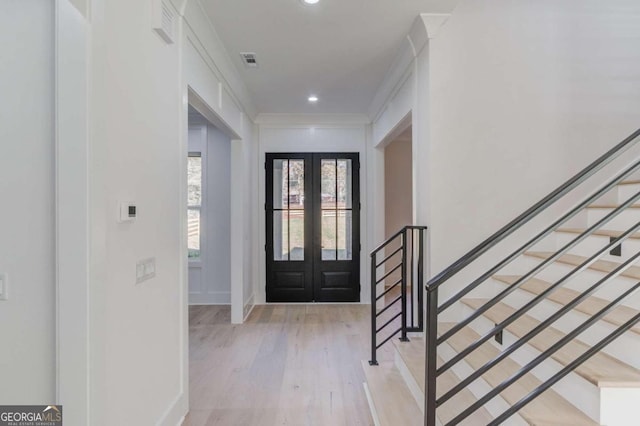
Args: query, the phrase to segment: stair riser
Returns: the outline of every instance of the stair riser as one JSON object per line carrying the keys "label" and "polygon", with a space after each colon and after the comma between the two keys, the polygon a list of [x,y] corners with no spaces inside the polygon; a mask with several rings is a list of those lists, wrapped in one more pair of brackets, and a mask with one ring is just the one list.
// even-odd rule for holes
{"label": "stair riser", "polygon": [[409,368],[406,364],[401,355],[395,350],[394,362],[397,368],[402,376],[414,399],[420,410],[424,413],[424,394],[416,380],[413,376]]}
{"label": "stair riser", "polygon": [[602,389],[601,404],[601,424],[615,426],[638,426],[638,403],[640,400],[640,389],[610,388]]}
{"label": "stair riser", "polygon": [[[634,332],[628,332],[621,336],[605,348],[603,352],[608,354],[636,368],[640,369],[640,359],[637,355],[640,351],[640,335]],[[591,345],[595,344],[615,330],[616,326],[603,320],[595,324],[579,336],[579,340]],[[553,327],[563,332],[568,333],[574,330],[576,326],[582,324],[589,319],[589,316],[577,311],[571,311],[553,323]],[[540,321],[544,321],[560,309],[561,305],[551,301],[545,300],[529,311],[528,315],[535,318]],[[530,293],[523,290],[518,290],[508,297],[504,302],[515,308],[522,306],[534,298],[535,296]]]}
{"label": "stair riser", "polygon": [[[616,217],[601,226],[604,229],[620,231],[625,231],[635,225],[640,219],[640,209],[636,208],[629,208],[619,213]],[[589,208],[587,211],[587,225],[590,226],[595,224],[614,210],[611,208]]]}
{"label": "stair riser", "polygon": [[620,200],[619,191],[618,187],[613,187],[615,188],[609,191],[598,199],[595,204],[601,204],[614,205],[618,204],[619,200]]}
{"label": "stair riser", "polygon": [[[626,290],[633,286],[637,281],[627,277],[619,276],[603,284],[600,288],[594,295],[608,300],[613,300]],[[569,288],[579,291],[584,291],[606,275],[606,273],[588,269],[567,280],[563,285]],[[542,270],[536,277],[549,282],[556,282],[574,269],[576,267],[566,264],[555,262]],[[522,274],[538,264],[543,260],[529,256],[523,256],[524,261],[519,265],[524,266],[518,273]],[[623,304],[632,307],[640,306],[640,293],[636,293],[626,298]]]}
{"label": "stair riser", "polygon": [[617,188],[617,203],[621,203],[627,200],[636,194],[640,191],[640,184],[630,184],[628,185],[619,185]]}
{"label": "stair riser", "polygon": [[[590,256],[610,243],[609,237],[603,236],[592,235],[579,243],[571,249],[571,253],[582,256]],[[632,256],[640,252],[640,239],[630,238],[621,243],[621,256],[616,256],[607,254],[602,257],[603,260],[609,260],[617,262],[622,262],[629,259]],[[559,249],[574,240],[579,234],[557,232],[557,245],[554,251]]]}
{"label": "stair riser", "polygon": [[[601,413],[599,411],[600,403],[599,388],[577,374],[572,372],[552,388],[575,406],[597,422]],[[544,381],[562,369],[561,365],[550,357],[530,372],[540,380]],[[526,344],[510,355],[510,358],[522,366],[527,364],[541,353],[529,344]],[[493,328],[495,324],[484,316],[473,322],[472,327],[478,334],[483,335]],[[503,331],[503,344],[500,345],[492,340],[492,344],[500,349],[507,348],[518,339],[508,331]],[[467,306],[468,313],[473,312]]]}
{"label": "stair riser", "polygon": [[[495,418],[511,407],[501,396],[497,396],[484,405],[484,408]],[[485,381],[480,378],[467,387],[476,398],[480,398],[489,392],[494,388]],[[462,379],[473,373],[474,370],[463,360],[457,364],[452,369],[453,373]],[[438,354],[445,360],[450,359],[456,354],[455,350],[451,348],[447,343],[440,345]],[[528,426],[528,424],[520,415],[516,414],[509,419],[508,424],[515,426]]]}

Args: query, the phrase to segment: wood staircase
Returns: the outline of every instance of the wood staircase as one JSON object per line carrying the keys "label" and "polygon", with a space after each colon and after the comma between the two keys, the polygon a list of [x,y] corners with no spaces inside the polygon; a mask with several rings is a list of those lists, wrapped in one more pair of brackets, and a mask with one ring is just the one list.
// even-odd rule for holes
{"label": "wood staircase", "polygon": [[[634,426],[640,423],[640,323],[636,325],[574,370],[507,420],[506,425],[585,425]],[[640,266],[630,266],[522,346],[485,373],[437,409],[437,423],[446,425],[467,407],[512,376],[589,318],[593,317],[621,294],[631,289],[640,282]],[[640,231],[623,242],[616,254],[607,254],[578,273],[524,315],[507,325],[499,335],[485,343],[437,378],[437,397],[443,395],[471,374],[499,356],[501,351],[520,339],[560,309],[569,304],[595,282],[601,279],[640,252]],[[438,366],[455,356],[536,297],[542,294],[569,271],[582,264],[596,250],[605,246],[639,221],[640,210],[633,206],[554,261],[472,322],[438,346]],[[392,339],[395,350],[395,359],[382,362],[376,367],[363,362],[366,379],[365,388],[376,426],[424,425],[425,353],[425,339],[413,336],[408,343]],[[640,291],[630,295],[593,325],[458,424],[476,426],[491,424],[494,419],[531,392],[550,377],[579,357],[601,339],[640,313]],[[561,247],[618,206],[614,201],[590,205],[565,227],[558,229],[507,267],[461,299],[452,309],[462,320],[484,305],[489,299],[520,279],[530,269],[551,256]],[[620,182],[613,192],[616,199],[640,191],[640,181]],[[454,327],[456,323],[438,323],[438,333],[442,334]]]}

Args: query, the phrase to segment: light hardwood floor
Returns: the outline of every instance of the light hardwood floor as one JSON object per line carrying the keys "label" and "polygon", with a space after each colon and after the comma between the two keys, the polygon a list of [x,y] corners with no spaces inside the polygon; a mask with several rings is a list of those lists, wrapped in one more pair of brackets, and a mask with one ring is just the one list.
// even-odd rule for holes
{"label": "light hardwood floor", "polygon": [[[267,305],[256,307],[244,325],[231,325],[229,308],[217,306],[195,306],[190,308],[190,412],[182,426],[223,425],[329,425],[373,425],[363,388],[364,376],[361,361],[369,358],[369,307],[365,305]],[[379,352],[379,359],[394,359],[391,344]]]}

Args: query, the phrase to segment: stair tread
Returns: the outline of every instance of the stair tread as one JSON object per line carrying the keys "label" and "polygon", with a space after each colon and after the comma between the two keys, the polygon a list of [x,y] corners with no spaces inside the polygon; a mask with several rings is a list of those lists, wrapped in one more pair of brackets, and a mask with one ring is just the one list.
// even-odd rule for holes
{"label": "stair tread", "polygon": [[[587,208],[594,209],[615,209],[621,206],[618,204],[592,204],[588,206],[587,207]],[[640,208],[640,204],[632,204],[632,205],[625,207],[627,208],[631,208],[635,209]]]}
{"label": "stair tread", "polygon": [[[599,425],[580,410],[574,406],[552,389],[549,389],[519,411],[520,416],[532,425],[561,425],[572,426]],[[519,401],[542,383],[539,379],[529,372],[515,383],[502,391],[500,395],[506,402],[512,405]],[[486,372],[482,377],[490,386],[495,387],[519,371],[521,366],[511,359],[506,357],[499,365]],[[465,360],[471,367],[477,370],[485,364],[499,355],[499,350],[491,344],[485,344],[467,356]],[[481,337],[469,327],[465,327],[446,341],[458,353]],[[441,329],[449,329],[453,324],[443,324]]]}
{"label": "stair tread", "polygon": [[417,404],[400,373],[392,362],[382,362],[377,366],[370,366],[366,360],[362,362],[366,378],[368,388],[381,426],[393,426],[397,425],[422,426],[423,422],[424,416]]}
{"label": "stair tread", "polygon": [[[602,318],[604,320],[616,326],[620,326],[640,312],[627,306],[618,306]],[[575,310],[583,313],[592,316],[608,305],[611,302],[595,296],[591,296],[575,307]],[[547,299],[562,305],[566,305],[576,298],[580,296],[580,292],[562,286],[547,296]],[[523,283],[520,288],[528,292],[536,295],[540,294],[550,287],[552,283],[536,278],[532,278]],[[521,278],[521,276],[515,275],[497,275],[492,278],[507,284],[512,284]],[[630,330],[640,334],[640,325],[636,325]]]}
{"label": "stair tread", "polygon": [[[617,359],[600,351],[576,369],[575,372],[590,382],[600,387],[613,386],[640,386],[640,371]],[[574,339],[551,356],[555,360],[563,365],[567,365],[591,347],[581,341]],[[541,352],[546,350],[567,334],[552,327],[548,327],[536,336],[529,340],[529,344]],[[516,336],[522,337],[541,322],[528,315],[523,315],[507,327],[507,330]],[[499,323],[515,313],[516,309],[504,303],[498,303],[483,314],[494,323]],[[486,303],[489,299],[463,299],[463,303],[476,310]]]}
{"label": "stair tread", "polygon": [[[607,230],[601,229],[593,232],[592,235],[600,236],[617,238],[624,233],[623,231]],[[585,232],[587,228],[559,228],[556,232],[568,233],[577,234],[581,234]],[[632,234],[629,238],[632,239],[640,239],[640,232]]]}
{"label": "stair tread", "polygon": [[[589,266],[589,269],[596,270],[602,272],[608,273],[620,266],[620,263],[606,260],[597,260]],[[588,259],[588,257],[571,254],[564,254],[555,261],[575,266],[578,266]],[[640,279],[640,267],[636,266],[630,266],[620,275],[623,276],[634,279]],[[525,255],[542,259],[546,259],[550,257],[554,254],[553,252],[535,251],[526,251]]]}
{"label": "stair tread", "polygon": [[[410,342],[402,342],[398,340],[393,340],[398,352],[407,368],[419,386],[422,393],[424,394],[425,384],[425,346],[424,339],[418,338],[412,338]],[[438,418],[443,425],[449,422],[464,408],[471,405],[477,401],[472,392],[465,388],[450,400],[437,409],[437,414]],[[460,425],[471,426],[478,426],[485,425],[491,422],[493,418],[483,406],[475,412],[474,415],[464,420]],[[441,397],[445,390],[450,389],[460,382],[457,376],[451,371],[445,371],[438,379],[438,386],[437,397]],[[438,366],[443,365],[443,360],[438,356]]]}

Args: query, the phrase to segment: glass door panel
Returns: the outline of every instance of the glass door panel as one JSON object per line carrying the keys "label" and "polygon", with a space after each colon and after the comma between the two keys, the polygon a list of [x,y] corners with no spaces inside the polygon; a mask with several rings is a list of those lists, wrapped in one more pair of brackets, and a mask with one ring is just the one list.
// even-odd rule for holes
{"label": "glass door panel", "polygon": [[273,252],[275,261],[304,261],[305,256],[304,251],[305,240],[304,223],[304,160],[279,159],[273,161]]}

